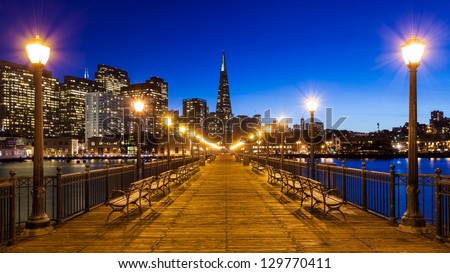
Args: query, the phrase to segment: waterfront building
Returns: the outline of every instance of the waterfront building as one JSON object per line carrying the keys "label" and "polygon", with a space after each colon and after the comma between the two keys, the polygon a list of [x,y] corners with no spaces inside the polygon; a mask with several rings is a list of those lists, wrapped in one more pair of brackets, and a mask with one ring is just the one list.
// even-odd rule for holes
{"label": "waterfront building", "polygon": [[204,129],[203,124],[208,115],[209,111],[206,100],[198,98],[192,98],[188,99],[183,99],[183,116],[184,120],[188,125],[189,131],[195,130],[197,128]]}
{"label": "waterfront building", "polygon": [[83,124],[85,124],[85,138],[86,140],[93,137],[121,137],[123,134],[123,97],[104,92],[92,92],[85,95],[86,106],[85,109],[85,120],[83,120]]}
{"label": "waterfront building", "polygon": [[121,87],[121,95],[123,96],[124,122],[124,137],[122,141],[122,150],[129,154],[135,154],[137,147],[137,123],[136,116],[134,112],[133,102],[137,99],[142,100],[145,106],[141,115],[142,132],[143,136],[141,137],[142,141],[141,147],[143,154],[156,150],[158,144],[166,135],[164,132],[163,118],[168,114],[168,83],[159,77],[153,76],[150,79],[143,83],[132,84],[126,87]]}
{"label": "waterfront building", "polygon": [[110,66],[103,64],[99,64],[95,73],[95,81],[101,84],[105,88],[107,92],[117,95],[121,94],[121,88],[126,87],[130,85],[130,79],[127,71]]}
{"label": "waterfront building", "polygon": [[26,147],[26,139],[21,137],[0,137],[0,160],[9,160],[14,159],[27,158],[28,156],[27,150]]}
{"label": "waterfront building", "polygon": [[86,132],[85,132],[87,125],[85,127],[86,113],[86,104],[87,94],[92,93],[105,93],[106,91],[100,83],[92,80],[70,76],[64,76],[64,82],[60,87],[61,93],[61,124],[62,136],[77,138],[80,141],[84,142]]}
{"label": "waterfront building", "polygon": [[123,151],[121,145],[121,138],[119,137],[113,137],[109,138],[101,137],[91,137],[87,139],[87,153],[88,155],[97,156],[106,155],[117,156],[122,155],[126,153],[126,151]]}
{"label": "waterfront building", "polygon": [[124,98],[125,125],[124,129],[126,133],[133,134],[135,129],[132,124],[133,118],[133,109],[132,104],[135,99],[140,99],[144,102],[145,106],[142,114],[142,118],[145,123],[146,133],[157,139],[161,138],[162,123],[162,119],[168,112],[168,83],[159,77],[153,76],[144,83],[131,84],[131,85],[121,88],[121,94]]}
{"label": "waterfront building", "polygon": [[225,53],[223,50],[222,55],[222,60],[221,64],[219,84],[218,91],[218,95],[216,109],[216,116],[223,120],[229,120],[233,116],[232,111],[230,95],[227,70],[226,65]]}
{"label": "waterfront building", "polygon": [[[79,143],[78,139],[70,137],[45,137],[44,140],[44,157],[66,157],[77,156],[79,153]],[[27,152],[29,156],[33,156],[34,152],[34,138],[28,138],[25,145]]]}
{"label": "waterfront building", "polygon": [[[25,137],[32,137],[34,134],[34,103],[35,93],[33,71],[31,67],[6,61],[0,60],[0,130],[11,135]],[[59,84],[57,79],[52,77],[52,72],[44,70],[42,78],[44,113],[44,135],[47,137],[55,137],[60,135],[60,99]]]}
{"label": "waterfront building", "polygon": [[217,98],[216,111],[209,113],[207,118],[204,123],[204,130],[206,131],[204,135],[208,136],[212,140],[217,140],[225,144],[231,144],[234,137],[232,134],[234,120],[233,122],[232,118],[233,116],[232,111],[229,87],[227,69],[226,64],[225,53],[223,50],[221,64]]}
{"label": "waterfront building", "polygon": [[448,133],[450,130],[450,119],[444,116],[444,112],[436,110],[431,112],[431,117],[429,123],[432,130],[429,130],[430,133],[443,134]]}

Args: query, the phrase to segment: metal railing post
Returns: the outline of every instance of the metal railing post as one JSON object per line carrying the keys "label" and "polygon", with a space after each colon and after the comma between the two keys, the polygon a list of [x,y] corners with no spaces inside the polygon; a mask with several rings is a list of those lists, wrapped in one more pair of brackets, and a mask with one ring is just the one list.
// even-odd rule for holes
{"label": "metal railing post", "polygon": [[442,218],[443,220],[442,203],[442,196],[441,187],[442,189],[441,182],[441,170],[442,169],[438,168],[435,170],[436,174],[436,239],[440,241],[441,242],[443,242],[443,223]]}
{"label": "metal railing post", "polygon": [[367,177],[366,162],[362,162],[362,208],[363,210],[367,210]]}
{"label": "metal railing post", "polygon": [[105,180],[105,202],[107,202],[109,198],[109,181],[110,173],[109,166],[110,168],[109,160],[105,160],[105,173],[106,171]]}
{"label": "metal railing post", "polygon": [[10,177],[10,189],[11,193],[10,204],[10,215],[9,219],[10,223],[9,224],[9,236],[8,245],[12,245],[14,243],[15,239],[15,227],[16,221],[15,217],[16,213],[16,177],[15,179],[16,171],[14,170],[9,171]]}
{"label": "metal railing post", "polygon": [[392,164],[390,166],[391,171],[390,169],[390,221],[393,223],[397,222],[396,221],[396,213],[395,194],[395,180],[396,176],[395,171],[395,166],[396,165]]}
{"label": "metal railing post", "polygon": [[85,189],[85,211],[84,209],[85,213],[86,213],[90,211],[89,204],[89,198],[90,194],[89,185],[89,170],[90,172],[89,166],[90,168],[89,164],[86,164],[85,167],[85,179],[84,183]]}
{"label": "metal railing post", "polygon": [[57,192],[57,202],[56,207],[57,205],[56,212],[57,210],[56,220],[56,224],[58,225],[62,223],[62,167],[58,165],[57,170],[56,182]]}
{"label": "metal railing post", "polygon": [[345,203],[347,201],[346,198],[346,162],[344,158],[342,161],[342,199]]}
{"label": "metal railing post", "polygon": [[330,166],[331,165],[327,164],[327,185],[330,190],[331,187],[331,173]]}
{"label": "metal railing post", "polygon": [[123,190],[124,190],[124,166],[122,163],[121,168],[121,176],[120,189]]}

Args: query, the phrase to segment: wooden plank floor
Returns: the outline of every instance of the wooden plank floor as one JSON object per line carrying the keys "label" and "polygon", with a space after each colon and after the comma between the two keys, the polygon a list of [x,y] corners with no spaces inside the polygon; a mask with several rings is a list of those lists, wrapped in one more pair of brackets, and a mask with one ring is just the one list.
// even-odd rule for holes
{"label": "wooden plank floor", "polygon": [[259,175],[252,172],[251,167],[236,163],[230,155],[222,155],[204,168],[181,187],[174,187],[169,195],[154,203],[152,207],[144,206],[143,212],[133,211],[128,222],[125,217],[115,213],[107,224],[105,220],[110,211],[108,207],[102,206],[56,227],[52,234],[35,237],[19,237],[17,243],[12,246],[0,248],[0,252],[32,253],[81,252],[97,253],[102,252],[112,253],[125,252],[187,252],[191,253],[210,252],[332,252],[450,252],[450,243],[441,244],[435,241],[430,234],[416,235],[399,232],[385,220],[348,205],[343,209],[347,217],[345,221],[338,212],[324,218],[319,212],[312,212],[299,208],[299,203],[281,194],[278,188],[268,184],[266,175]]}

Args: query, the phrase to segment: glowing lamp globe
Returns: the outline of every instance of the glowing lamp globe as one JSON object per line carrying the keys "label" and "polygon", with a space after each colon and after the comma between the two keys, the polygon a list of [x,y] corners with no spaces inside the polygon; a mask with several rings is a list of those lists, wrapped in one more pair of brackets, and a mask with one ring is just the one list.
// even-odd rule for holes
{"label": "glowing lamp globe", "polygon": [[316,110],[318,106],[318,104],[316,100],[312,99],[308,100],[308,101],[306,105],[309,111],[312,112],[316,111]]}
{"label": "glowing lamp globe", "polygon": [[36,36],[36,38],[32,41],[30,43],[26,44],[26,51],[29,59],[32,64],[38,64],[45,65],[47,62],[49,58],[50,54],[50,47],[43,42],[39,37],[40,36]]}
{"label": "glowing lamp globe", "polygon": [[169,117],[167,117],[166,120],[166,125],[169,126],[172,124],[172,119]]}
{"label": "glowing lamp globe", "polygon": [[134,107],[136,112],[142,112],[144,108],[144,103],[142,101],[138,100],[134,102]]}
{"label": "glowing lamp globe", "polygon": [[417,66],[419,65],[424,53],[425,46],[425,42],[420,40],[413,35],[408,41],[403,44],[401,48],[404,60],[407,66],[413,65]]}

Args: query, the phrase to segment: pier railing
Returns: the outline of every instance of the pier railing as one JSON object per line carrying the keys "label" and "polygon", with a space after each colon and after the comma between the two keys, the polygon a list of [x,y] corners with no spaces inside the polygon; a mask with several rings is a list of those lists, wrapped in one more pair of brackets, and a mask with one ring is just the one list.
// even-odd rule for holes
{"label": "pier railing", "polygon": [[[90,170],[89,164],[86,164],[85,171],[76,173],[63,174],[63,169],[59,166],[55,171],[56,175],[52,176],[45,176],[45,185],[46,195],[45,210],[52,222],[59,224],[80,214],[85,213],[107,201],[113,190],[123,190],[136,180],[137,172],[135,165],[123,165],[112,167],[109,166],[109,162],[105,160],[105,168],[96,170]],[[33,187],[33,178],[29,176],[16,176],[15,171],[10,171],[10,178],[0,179],[0,245],[11,243],[14,241],[14,233],[16,229],[24,226],[31,212],[32,206],[31,192]],[[167,159],[155,161],[144,163],[142,168],[143,178],[159,175],[161,173],[169,170]],[[186,157],[185,159],[177,158],[171,160],[171,169],[175,169],[181,166],[198,160],[198,158]]]}
{"label": "pier railing", "polygon": [[15,224],[15,212],[16,190],[15,171],[10,171],[10,178],[0,179],[0,245],[8,244],[12,244],[14,242]]}
{"label": "pier railing", "polygon": [[[315,174],[315,179],[328,187],[338,189],[340,197],[346,202],[365,210],[378,215],[392,222],[399,222],[406,210],[406,198],[407,174],[396,174],[394,164],[388,167],[389,172],[383,172],[371,171],[366,169],[366,163],[362,162],[361,169],[347,168],[343,159],[342,166],[337,166],[334,164],[326,164],[316,163]],[[440,175],[440,169],[438,174],[419,174],[419,191],[420,189],[419,202],[420,210],[428,224],[436,226],[437,238],[449,238],[450,232],[450,176],[444,176]],[[297,175],[310,177],[309,170],[309,162],[293,160],[283,160],[283,169]],[[256,160],[263,164],[268,164],[275,168],[280,168],[280,158],[267,157],[261,156],[258,157],[252,156],[252,160]]]}

